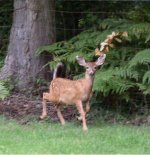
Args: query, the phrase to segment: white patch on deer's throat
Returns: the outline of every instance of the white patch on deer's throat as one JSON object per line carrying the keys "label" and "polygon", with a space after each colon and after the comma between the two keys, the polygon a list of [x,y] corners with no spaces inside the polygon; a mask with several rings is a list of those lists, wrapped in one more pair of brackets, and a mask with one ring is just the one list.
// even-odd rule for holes
{"label": "white patch on deer's throat", "polygon": [[87,94],[84,94],[82,98],[83,101],[86,101],[88,96]]}

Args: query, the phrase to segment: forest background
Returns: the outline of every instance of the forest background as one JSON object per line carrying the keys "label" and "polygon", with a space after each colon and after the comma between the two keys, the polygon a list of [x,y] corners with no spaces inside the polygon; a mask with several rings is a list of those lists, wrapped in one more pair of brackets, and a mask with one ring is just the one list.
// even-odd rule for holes
{"label": "forest background", "polygon": [[[42,66],[40,71],[45,67],[48,76],[42,77],[38,76],[33,80],[28,83],[25,83],[24,88],[29,88],[29,85],[32,85],[32,88],[42,87],[44,85],[48,86],[51,78],[51,74],[58,61],[63,61],[66,66],[67,71],[65,74],[67,78],[73,79],[77,79],[83,76],[84,70],[77,65],[76,66],[75,56],[78,55],[84,56],[86,60],[92,60],[96,59],[94,51],[107,36],[113,32],[128,32],[128,37],[121,42],[120,43],[114,42],[116,48],[111,48],[107,55],[107,58],[105,63],[101,69],[97,71],[93,89],[94,94],[92,100],[92,106],[98,109],[104,108],[106,111],[109,109],[129,115],[134,114],[149,116],[150,102],[150,23],[150,9],[149,11],[150,2],[146,1],[100,1],[63,1],[55,0],[55,7],[48,13],[55,13],[55,27],[51,28],[55,30],[55,43],[45,46],[39,46],[36,51],[37,56],[42,54],[50,59]],[[0,0],[0,7],[0,68],[4,66],[8,48],[10,32],[13,21],[13,15],[14,9],[12,0],[6,0],[4,1]],[[0,98],[3,99],[17,89],[20,89],[19,79],[15,77],[10,77],[0,81],[0,92],[1,90]]]}

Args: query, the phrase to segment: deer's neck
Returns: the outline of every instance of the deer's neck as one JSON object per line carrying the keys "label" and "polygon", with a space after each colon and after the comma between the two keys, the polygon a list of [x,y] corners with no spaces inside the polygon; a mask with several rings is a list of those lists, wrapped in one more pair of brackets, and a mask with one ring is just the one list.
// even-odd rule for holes
{"label": "deer's neck", "polygon": [[87,85],[88,89],[92,89],[93,86],[94,76],[88,75],[90,74],[85,74],[86,87]]}

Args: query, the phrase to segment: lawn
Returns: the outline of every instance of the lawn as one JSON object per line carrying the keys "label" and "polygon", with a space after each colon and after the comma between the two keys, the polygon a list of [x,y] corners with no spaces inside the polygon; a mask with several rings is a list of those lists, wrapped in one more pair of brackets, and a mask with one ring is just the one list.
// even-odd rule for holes
{"label": "lawn", "polygon": [[58,123],[48,121],[40,122],[34,120],[28,124],[24,125],[21,125],[17,122],[13,120],[9,120],[1,116],[0,119],[0,154],[15,154],[19,153],[24,154],[30,153],[31,154],[56,154],[60,153],[65,154],[85,154],[116,153],[141,154],[150,153],[150,126],[142,126],[138,127],[134,126],[127,126],[119,124],[108,124],[97,121],[93,122],[92,124],[88,125],[89,129],[88,132],[83,132],[80,123],[75,122],[71,123],[70,122],[63,126]]}

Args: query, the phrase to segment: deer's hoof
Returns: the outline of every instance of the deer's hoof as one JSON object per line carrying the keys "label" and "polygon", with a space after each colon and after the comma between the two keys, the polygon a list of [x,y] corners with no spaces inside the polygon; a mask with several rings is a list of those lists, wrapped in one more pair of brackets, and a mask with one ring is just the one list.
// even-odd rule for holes
{"label": "deer's hoof", "polygon": [[87,127],[83,127],[83,131],[88,131],[88,128]]}
{"label": "deer's hoof", "polygon": [[61,122],[61,123],[64,127],[65,123],[65,122]]}
{"label": "deer's hoof", "polygon": [[40,118],[42,121],[45,117],[46,118],[47,115],[41,115]]}
{"label": "deer's hoof", "polygon": [[83,117],[79,116],[76,118],[80,121],[82,121],[82,118]]}

